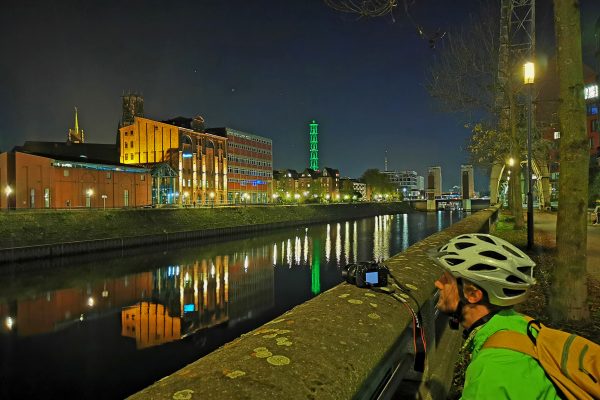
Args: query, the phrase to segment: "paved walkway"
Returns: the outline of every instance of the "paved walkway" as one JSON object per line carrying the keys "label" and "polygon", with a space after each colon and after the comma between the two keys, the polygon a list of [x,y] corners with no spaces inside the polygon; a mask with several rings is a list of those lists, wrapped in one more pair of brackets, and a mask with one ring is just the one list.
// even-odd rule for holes
{"label": "paved walkway", "polygon": [[[587,272],[596,279],[600,280],[600,225],[594,225],[588,224],[587,237]],[[534,221],[534,229],[539,231],[551,233],[553,244],[555,245],[557,213],[541,212],[535,214]]]}

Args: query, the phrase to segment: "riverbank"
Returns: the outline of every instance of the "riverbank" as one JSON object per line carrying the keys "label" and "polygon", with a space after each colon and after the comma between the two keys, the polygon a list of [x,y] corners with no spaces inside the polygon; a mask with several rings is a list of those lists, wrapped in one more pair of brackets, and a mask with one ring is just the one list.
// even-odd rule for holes
{"label": "riverbank", "polygon": [[297,206],[260,206],[208,208],[161,209],[109,210],[89,210],[25,211],[0,213],[0,249],[108,239],[121,239],[142,236],[171,234],[183,232],[208,231],[225,228],[244,227],[268,224],[283,224],[306,223],[372,216],[375,215],[414,212],[407,203],[365,203]]}

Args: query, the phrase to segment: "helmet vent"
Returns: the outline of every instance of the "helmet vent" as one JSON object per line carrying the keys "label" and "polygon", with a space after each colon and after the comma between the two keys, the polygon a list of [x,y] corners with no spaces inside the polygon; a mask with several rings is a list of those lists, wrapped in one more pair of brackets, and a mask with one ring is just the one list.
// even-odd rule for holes
{"label": "helmet vent", "polygon": [[453,245],[460,250],[462,250],[476,245],[474,243],[466,242],[457,242]]}
{"label": "helmet vent", "polygon": [[533,268],[529,266],[525,266],[521,267],[518,267],[517,269],[524,274],[531,276],[533,275],[532,272],[532,270]]}
{"label": "helmet vent", "polygon": [[475,264],[468,268],[469,271],[493,271],[497,269],[498,268],[489,265],[483,264]]}
{"label": "helmet vent", "polygon": [[491,244],[496,245],[496,244],[490,237],[482,235],[476,235],[477,238],[481,240]]}
{"label": "helmet vent", "polygon": [[520,278],[517,277],[513,275],[510,275],[506,277],[506,279],[507,281],[513,283],[522,284],[526,283],[525,281]]}
{"label": "helmet vent", "polygon": [[488,257],[493,259],[502,261],[507,260],[507,257],[495,251],[491,250],[487,250],[480,253],[479,253],[481,256]]}
{"label": "helmet vent", "polygon": [[503,293],[508,297],[515,297],[521,295],[525,293],[525,290],[517,290],[513,289],[503,288]]}
{"label": "helmet vent", "polygon": [[518,258],[523,258],[522,255],[521,255],[509,247],[505,245],[502,245],[503,248],[510,253],[515,256],[520,257]]}
{"label": "helmet vent", "polygon": [[458,265],[464,262],[465,261],[464,259],[452,258],[445,258],[445,260],[449,265],[453,266]]}

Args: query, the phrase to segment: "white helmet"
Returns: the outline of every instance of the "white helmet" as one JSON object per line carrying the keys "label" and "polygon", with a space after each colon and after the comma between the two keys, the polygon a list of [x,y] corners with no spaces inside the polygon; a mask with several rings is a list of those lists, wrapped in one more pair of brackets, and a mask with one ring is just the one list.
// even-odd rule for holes
{"label": "white helmet", "polygon": [[526,254],[510,243],[500,238],[487,234],[476,233],[459,235],[440,248],[436,253],[432,253],[434,261],[452,274],[455,278],[462,278],[475,284],[486,291],[491,304],[499,306],[510,306],[521,302],[525,300],[527,290],[536,282],[533,276],[533,268],[535,264]]}

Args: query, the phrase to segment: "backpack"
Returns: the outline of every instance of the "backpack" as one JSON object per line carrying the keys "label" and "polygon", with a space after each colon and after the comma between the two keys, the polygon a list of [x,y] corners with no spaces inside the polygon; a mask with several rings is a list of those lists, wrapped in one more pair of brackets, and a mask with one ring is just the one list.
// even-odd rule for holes
{"label": "backpack", "polygon": [[536,359],[552,381],[559,392],[567,399],[600,399],[600,345],[590,341],[580,336],[545,326],[539,321],[526,317],[529,321],[527,327],[527,334],[505,330],[496,332],[487,339],[482,348],[502,348],[522,352]]}

